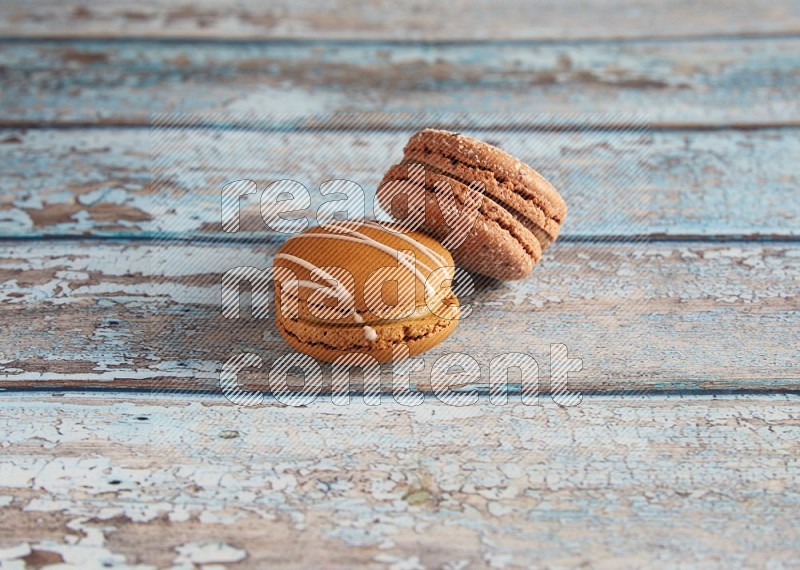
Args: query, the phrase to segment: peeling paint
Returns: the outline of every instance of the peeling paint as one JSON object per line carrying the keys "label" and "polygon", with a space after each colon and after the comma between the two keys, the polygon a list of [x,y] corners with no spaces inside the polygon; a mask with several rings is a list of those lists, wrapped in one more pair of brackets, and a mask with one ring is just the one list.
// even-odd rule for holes
{"label": "peeling paint", "polygon": [[[325,133],[292,132],[288,141],[283,134],[217,130],[164,131],[151,140],[150,129],[86,129],[68,131],[39,129],[27,133],[21,145],[0,145],[0,161],[8,165],[3,187],[13,199],[0,209],[0,235],[134,235],[156,230],[184,235],[207,232],[219,224],[219,190],[226,181],[250,177],[261,186],[272,180],[289,177],[300,181],[312,190],[312,210],[323,200],[314,189],[325,179],[338,177],[357,181],[367,192],[367,203],[372,206],[373,191],[386,168],[400,158],[406,137],[395,132]],[[495,130],[485,136],[539,168],[564,195],[571,208],[562,235],[596,236],[664,233],[672,235],[798,235],[799,206],[794,198],[799,183],[794,162],[800,147],[797,129],[654,132],[643,138],[639,132],[607,132],[567,133],[537,132],[536,136],[511,130]],[[264,233],[256,198],[242,201],[247,229]],[[258,95],[238,93],[230,108],[272,98],[268,88],[260,83]],[[152,145],[159,155],[161,185],[151,185],[151,156],[145,151]],[[270,156],[269,169],[252,169],[265,154]],[[548,117],[528,117],[535,127]],[[383,125],[398,119],[390,114],[381,119]],[[791,90],[794,115],[800,113]],[[520,117],[508,115],[518,129]],[[325,165],[325,178],[320,179],[320,164]],[[503,109],[514,107],[504,100]]]}
{"label": "peeling paint", "polygon": [[247,558],[247,552],[224,543],[218,542],[191,542],[177,547],[178,556],[175,559],[175,564],[195,563],[198,564],[221,563],[229,563],[238,562]]}
{"label": "peeling paint", "polygon": [[[109,399],[109,395],[52,398],[28,395],[0,398],[0,428],[11,440],[0,459],[0,495],[17,497],[8,506],[17,516],[66,517],[63,540],[24,537],[29,548],[54,552],[76,566],[93,557],[124,568],[153,566],[149,544],[129,544],[142,557],[135,559],[119,551],[128,537],[168,522],[176,537],[188,526],[193,536],[172,543],[171,562],[177,566],[232,563],[236,558],[254,565],[276,546],[254,530],[266,525],[283,540],[325,544],[327,555],[360,556],[386,568],[408,564],[443,567],[445,563],[517,567],[532,559],[603,559],[611,535],[632,559],[650,560],[652,536],[665,526],[674,529],[659,550],[665,563],[690,564],[715,558],[728,567],[755,553],[778,565],[793,560],[786,546],[800,538],[792,522],[799,504],[800,398],[795,395],[748,397],[586,397],[580,406],[565,409],[556,405],[459,408],[430,404],[411,409],[387,402],[377,408],[358,403],[345,407],[316,403],[305,408],[267,407],[245,410],[216,398]],[[0,545],[6,558],[20,560],[27,549],[19,541]],[[698,541],[688,538],[718,515],[726,524],[706,526]],[[222,429],[238,431],[237,439],[219,438]],[[310,561],[314,548],[292,554]],[[739,537],[734,545],[726,540],[732,530]]]}
{"label": "peeling paint", "polygon": [[[564,243],[550,249],[529,280],[485,289],[469,301],[475,307],[468,324],[423,358],[436,359],[442,350],[472,353],[483,365],[507,350],[507,337],[517,338],[542,366],[547,362],[550,342],[564,342],[584,363],[585,372],[574,376],[577,385],[600,389],[669,389],[689,386],[790,388],[797,385],[794,339],[800,342],[797,325],[799,260],[792,245],[685,243],[613,244]],[[62,242],[19,243],[12,258],[0,259],[0,269],[9,277],[0,286],[0,296],[8,310],[31,319],[12,336],[0,336],[0,381],[23,383],[58,383],[89,382],[144,386],[163,381],[162,388],[188,387],[216,389],[220,364],[234,351],[258,346],[267,362],[287,348],[266,320],[263,327],[223,321],[219,315],[219,277],[234,253],[238,263],[269,264],[264,247],[182,244],[165,247],[139,244],[92,244],[91,253]],[[603,269],[592,269],[587,263],[602,258]],[[633,276],[619,270],[636,267]]]}

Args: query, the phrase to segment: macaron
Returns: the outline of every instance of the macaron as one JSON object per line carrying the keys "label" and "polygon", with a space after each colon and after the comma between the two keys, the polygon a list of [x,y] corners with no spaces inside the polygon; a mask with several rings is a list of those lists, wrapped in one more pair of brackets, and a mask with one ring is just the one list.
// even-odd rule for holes
{"label": "macaron", "polygon": [[[378,203],[394,220],[406,220],[412,207],[424,207],[421,225],[417,228],[446,243],[452,230],[442,212],[446,192],[454,199],[449,202],[460,208],[467,204],[477,204],[474,222],[460,241],[450,249],[456,263],[463,268],[498,279],[509,280],[521,279],[529,275],[534,265],[540,261],[543,250],[556,240],[567,213],[566,203],[552,185],[534,169],[497,147],[466,135],[440,130],[426,129],[413,135],[405,146],[403,160],[388,170],[377,190]],[[407,193],[404,199],[396,198]]]}
{"label": "macaron", "polygon": [[335,222],[311,228],[288,239],[274,256],[276,319],[277,329],[291,347],[322,361],[332,362],[345,355],[366,354],[382,363],[396,360],[398,355],[414,356],[442,342],[458,324],[459,305],[451,287],[455,269],[451,254],[433,238],[419,232],[404,232],[400,226],[373,222]]}

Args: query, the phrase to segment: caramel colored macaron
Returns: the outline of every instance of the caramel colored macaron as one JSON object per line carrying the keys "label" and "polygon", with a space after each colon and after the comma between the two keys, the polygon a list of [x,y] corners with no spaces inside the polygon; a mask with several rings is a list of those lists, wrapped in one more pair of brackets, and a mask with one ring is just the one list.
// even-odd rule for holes
{"label": "caramel colored macaron", "polygon": [[[477,201],[477,217],[463,240],[451,250],[457,265],[499,279],[515,280],[526,277],[541,257],[543,249],[556,240],[567,212],[566,204],[551,184],[532,168],[500,149],[468,136],[441,130],[425,129],[412,136],[405,147],[403,161],[389,169],[378,188],[377,195],[381,207],[397,220],[404,219],[408,214],[408,208],[424,204],[424,219],[420,228],[445,243],[450,230],[441,212],[442,192],[450,192],[459,208],[470,201]],[[396,200],[403,192],[424,194],[424,200]],[[424,175],[414,170],[421,167]]]}
{"label": "caramel colored macaron", "polygon": [[330,363],[347,354],[366,354],[381,362],[393,361],[393,355],[416,355],[434,346],[446,338],[458,324],[459,306],[451,287],[454,270],[452,256],[435,239],[417,232],[402,232],[399,227],[366,222],[359,225],[345,222],[311,228],[287,240],[274,257],[276,314],[277,328],[286,341],[296,350]]}

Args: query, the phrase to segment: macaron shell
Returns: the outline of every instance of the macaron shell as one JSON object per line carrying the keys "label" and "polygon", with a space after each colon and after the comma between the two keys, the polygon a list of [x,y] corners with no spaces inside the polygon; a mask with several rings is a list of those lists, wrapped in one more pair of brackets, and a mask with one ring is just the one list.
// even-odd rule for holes
{"label": "macaron shell", "polygon": [[412,136],[404,149],[404,162],[418,162],[466,183],[478,181],[484,184],[487,194],[504,206],[533,232],[544,248],[557,238],[567,211],[566,204],[556,190],[534,169],[496,147],[470,137],[445,131],[426,129]]}
{"label": "macaron shell", "polygon": [[[397,259],[385,251],[372,246],[352,241],[351,234],[315,227],[287,240],[277,253],[273,267],[284,267],[292,270],[300,280],[319,282],[322,286],[326,283],[307,268],[289,259],[282,258],[281,254],[297,257],[317,267],[329,267],[342,268],[353,276],[352,286],[356,309],[367,322],[380,317],[372,314],[365,299],[364,292],[367,281],[376,269],[398,265]],[[430,236],[417,232],[396,233],[373,224],[363,224],[357,231],[394,250],[412,251],[420,262],[434,270],[443,265],[407,240],[411,240],[431,250],[444,261],[444,266],[452,267],[454,263],[451,254]],[[400,274],[406,279],[414,281],[415,307],[426,305],[426,289],[424,283],[401,270]],[[384,292],[387,305],[397,302],[396,288],[389,287]],[[304,300],[312,292],[308,289],[301,288],[301,299]],[[427,279],[430,273],[420,267],[421,277]]]}
{"label": "macaron shell", "polygon": [[[427,350],[448,336],[458,324],[458,302],[450,287],[455,266],[450,253],[431,237],[417,232],[396,232],[372,221],[359,226],[345,225],[311,228],[287,240],[275,255],[273,266],[275,270],[288,269],[300,280],[275,278],[276,325],[280,333],[294,349],[328,362],[348,353],[364,353],[373,356],[380,362],[392,361],[394,347],[404,342],[412,355]],[[379,293],[389,310],[383,313],[366,301],[364,291],[373,272],[398,266],[398,282],[414,284],[413,307],[399,302],[396,312],[391,306],[397,299],[397,287],[383,287]],[[398,250],[412,251],[413,261],[408,258],[405,264],[398,264]],[[390,270],[376,282],[396,279]],[[352,277],[346,287],[347,273]],[[379,297],[372,297],[373,305]]]}
{"label": "macaron shell", "polygon": [[458,181],[430,170],[425,171],[424,186],[411,179],[409,165],[401,164],[390,167],[377,190],[377,198],[382,208],[395,218],[403,218],[405,214],[400,203],[391,203],[392,184],[405,184],[405,192],[423,192],[425,197],[425,211],[422,229],[444,242],[449,234],[440,206],[445,203],[437,193],[442,187],[441,183],[446,182],[460,208],[469,200],[479,200],[478,217],[461,244],[451,250],[457,266],[500,279],[513,280],[526,277],[540,258],[542,252],[540,243],[533,233],[487,195],[482,195]]}

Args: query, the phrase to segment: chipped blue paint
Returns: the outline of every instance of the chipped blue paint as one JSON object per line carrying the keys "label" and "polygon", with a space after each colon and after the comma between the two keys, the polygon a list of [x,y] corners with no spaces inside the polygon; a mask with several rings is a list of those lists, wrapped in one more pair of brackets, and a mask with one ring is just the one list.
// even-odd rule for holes
{"label": "chipped blue paint", "polygon": [[766,42],[755,39],[731,39],[719,42],[685,41],[574,43],[451,43],[431,44],[393,43],[238,42],[96,41],[39,41],[0,43],[0,60],[4,61],[4,97],[0,112],[2,118],[26,121],[97,121],[149,123],[150,112],[191,112],[212,110],[235,112],[302,112],[370,110],[393,111],[440,111],[532,109],[566,113],[648,113],[654,122],[715,124],[784,122],[800,120],[800,107],[796,96],[800,83],[796,69],[800,39],[781,38]]}
{"label": "chipped blue paint", "polygon": [[[219,222],[219,188],[227,181],[251,177],[262,187],[270,180],[287,177],[303,182],[315,198],[314,207],[321,201],[316,187],[325,179],[338,177],[354,180],[364,187],[368,203],[385,169],[400,158],[407,134],[387,132],[336,133],[167,130],[153,139],[149,129],[85,129],[69,130],[0,131],[0,136],[14,136],[19,142],[0,145],[0,159],[5,165],[0,180],[7,195],[0,207],[0,237],[84,235],[151,238],[152,228],[159,228],[164,238],[186,237]],[[800,182],[796,159],[800,154],[799,128],[751,131],[657,132],[645,138],[626,132],[548,133],[529,134],[506,131],[475,132],[520,155],[554,182],[571,207],[562,235],[566,239],[601,239],[607,235],[624,236],[658,235],[793,238],[800,236],[800,200],[796,199]],[[161,180],[170,180],[170,185],[151,187],[149,148],[155,142],[162,165]],[[46,219],[46,225],[33,226],[31,217],[72,204],[76,214]],[[258,217],[258,196],[241,203]],[[106,217],[91,217],[92,205],[103,202]],[[275,146],[291,146],[293,153],[269,152]],[[178,180],[183,195],[173,196],[172,185]],[[231,155],[232,144],[241,150]]]}

